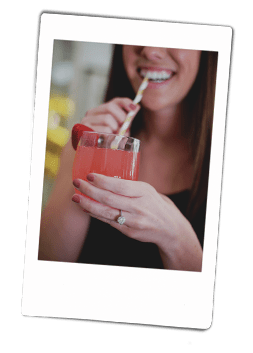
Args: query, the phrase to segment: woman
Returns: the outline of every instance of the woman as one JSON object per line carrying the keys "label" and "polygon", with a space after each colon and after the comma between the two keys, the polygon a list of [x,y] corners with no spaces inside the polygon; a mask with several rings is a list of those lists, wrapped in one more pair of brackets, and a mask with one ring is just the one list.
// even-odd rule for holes
{"label": "woman", "polygon": [[[212,124],[217,58],[217,53],[179,49],[133,46],[115,46],[110,80],[105,103],[87,112],[82,123],[99,132],[117,133],[130,110],[135,110],[136,116],[132,124],[130,135],[141,139],[141,154],[139,176],[139,181],[130,181],[93,174],[88,175],[89,182],[82,180],[74,180],[74,186],[83,193],[100,202],[95,202],[79,195],[73,195],[72,170],[74,152],[69,141],[63,152],[60,169],[53,192],[46,208],[42,215],[40,240],[39,259],[61,261],[172,269],[194,271],[201,271],[204,227]],[[147,71],[150,79],[140,104],[135,106],[129,97],[134,97]],[[126,220],[122,225],[117,222],[120,213],[120,209]]]}

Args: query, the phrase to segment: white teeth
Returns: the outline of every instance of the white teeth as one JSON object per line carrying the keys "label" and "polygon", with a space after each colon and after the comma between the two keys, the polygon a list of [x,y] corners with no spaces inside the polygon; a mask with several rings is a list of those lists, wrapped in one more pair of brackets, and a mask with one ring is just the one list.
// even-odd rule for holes
{"label": "white teeth", "polygon": [[147,75],[147,76],[150,80],[161,81],[169,79],[172,75],[173,74],[170,74],[166,71],[165,70],[161,71],[153,71],[141,70],[140,73],[141,76],[144,77]]}

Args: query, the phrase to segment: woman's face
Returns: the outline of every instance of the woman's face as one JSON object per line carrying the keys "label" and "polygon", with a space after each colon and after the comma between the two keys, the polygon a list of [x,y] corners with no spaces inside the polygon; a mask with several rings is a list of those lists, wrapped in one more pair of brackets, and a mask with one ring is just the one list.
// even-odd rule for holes
{"label": "woman's face", "polygon": [[123,48],[123,62],[128,77],[133,88],[136,94],[144,77],[148,72],[149,83],[144,93],[141,103],[144,107],[150,110],[155,111],[171,108],[175,108],[184,98],[192,87],[197,75],[200,61],[201,51],[196,50],[174,49],[168,48],[148,47],[125,45]]}

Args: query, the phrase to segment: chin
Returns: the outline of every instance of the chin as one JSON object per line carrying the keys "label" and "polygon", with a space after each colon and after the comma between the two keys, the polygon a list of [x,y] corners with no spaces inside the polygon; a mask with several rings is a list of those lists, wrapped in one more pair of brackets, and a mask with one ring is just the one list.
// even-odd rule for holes
{"label": "chin", "polygon": [[147,110],[149,111],[156,112],[168,111],[176,106],[174,105],[176,104],[163,104],[165,103],[156,99],[148,99],[147,96],[145,100],[144,98],[141,102],[142,107]]}

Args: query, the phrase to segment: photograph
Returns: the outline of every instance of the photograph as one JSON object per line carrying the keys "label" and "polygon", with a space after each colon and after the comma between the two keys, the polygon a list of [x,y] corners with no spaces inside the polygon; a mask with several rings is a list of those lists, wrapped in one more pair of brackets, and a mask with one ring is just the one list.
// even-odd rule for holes
{"label": "photograph", "polygon": [[54,40],[53,54],[43,192],[43,199],[38,260],[42,260],[192,271],[201,271],[204,241],[205,220],[216,79],[218,52],[171,48]]}
{"label": "photograph", "polygon": [[[232,32],[231,28],[85,16],[70,16],[45,13],[41,16],[36,87],[28,219],[22,304],[22,314],[27,315],[72,318],[206,329],[212,324],[214,286],[226,118],[226,107]],[[166,32],[169,36],[158,36]]]}

